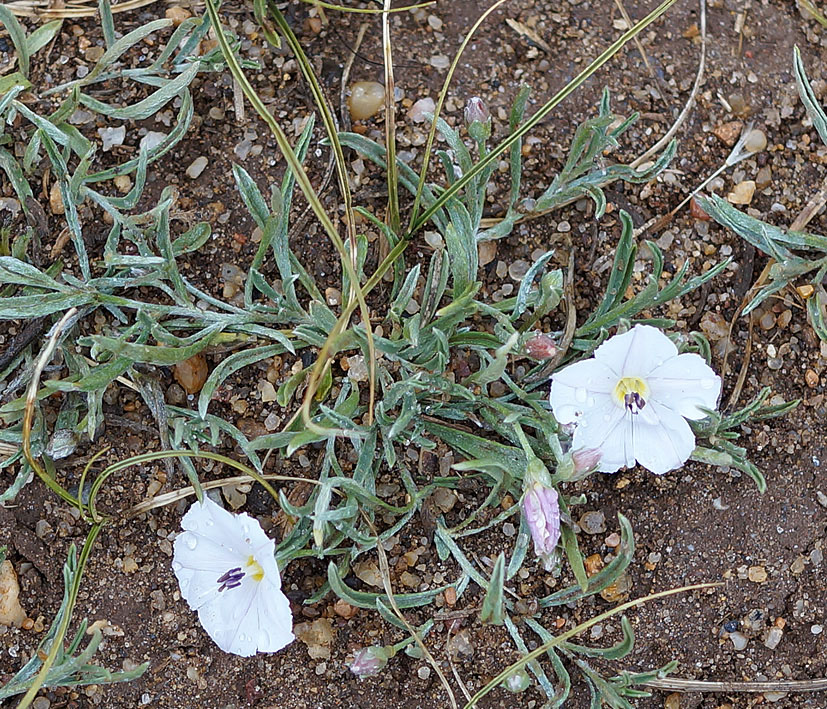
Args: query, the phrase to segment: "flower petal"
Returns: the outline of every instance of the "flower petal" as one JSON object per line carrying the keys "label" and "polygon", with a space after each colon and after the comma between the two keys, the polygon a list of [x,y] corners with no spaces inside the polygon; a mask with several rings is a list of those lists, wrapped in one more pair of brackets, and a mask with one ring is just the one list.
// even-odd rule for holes
{"label": "flower petal", "polygon": [[582,418],[574,432],[572,443],[573,449],[590,448],[599,450],[602,456],[596,470],[606,473],[614,473],[622,467],[633,467],[635,463],[633,448],[632,414],[622,407],[616,406],[608,395],[605,395],[605,401],[601,411],[597,410]]}
{"label": "flower petal", "polygon": [[658,423],[654,425],[648,424],[640,417],[634,424],[633,438],[634,456],[639,464],[656,474],[662,474],[682,466],[690,456],[695,447],[694,435],[687,421],[679,414],[651,400],[647,406],[653,408],[658,418]]}
{"label": "flower petal", "polygon": [[610,338],[594,351],[594,358],[614,371],[621,377],[639,377],[644,378],[653,370],[677,355],[677,348],[665,334],[655,327],[644,325],[636,325],[630,331]]}
{"label": "flower petal", "polygon": [[707,364],[702,357],[694,353],[685,353],[667,360],[651,372],[647,379],[651,398],[661,405],[668,408],[686,418],[696,420],[704,418],[707,414],[700,410],[698,406],[715,410],[721,390],[721,380]]}
{"label": "flower petal", "polygon": [[[557,421],[562,424],[574,423],[587,416],[592,416],[592,412],[596,412],[600,416],[619,408],[612,398],[610,393],[588,389],[583,386],[573,387],[561,381],[552,380],[550,396],[550,401],[553,413]],[[588,360],[581,363],[577,363],[569,368],[574,368],[593,361]],[[611,385],[614,387],[616,381]]]}
{"label": "flower petal", "polygon": [[574,389],[583,389],[588,392],[601,393],[612,393],[619,379],[617,373],[605,363],[592,359],[585,359],[570,365],[555,373],[552,378],[552,382],[562,384]]}

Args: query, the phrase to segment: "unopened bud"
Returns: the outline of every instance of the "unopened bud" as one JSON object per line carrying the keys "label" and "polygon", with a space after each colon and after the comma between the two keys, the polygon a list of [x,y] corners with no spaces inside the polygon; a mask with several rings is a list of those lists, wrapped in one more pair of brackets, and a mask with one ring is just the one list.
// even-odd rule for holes
{"label": "unopened bud", "polygon": [[580,476],[587,474],[594,471],[600,463],[602,456],[600,449],[588,448],[584,448],[573,452],[572,455],[575,471],[575,475]]}
{"label": "unopened bud", "polygon": [[487,107],[480,97],[473,97],[468,100],[465,109],[464,116],[469,135],[480,145],[486,141],[490,135],[491,131],[491,126],[490,113]]}
{"label": "unopened bud", "polygon": [[525,670],[519,669],[511,674],[502,682],[502,686],[513,693],[519,693],[525,691],[530,686],[531,682],[530,678]]}
{"label": "unopened bud", "polygon": [[538,482],[533,482],[526,487],[522,502],[522,511],[533,540],[535,553],[543,562],[547,571],[552,570],[554,563],[556,546],[561,537],[560,526],[560,514],[558,498],[558,494],[554,488],[546,486]]}
{"label": "unopened bud", "polygon": [[377,675],[387,665],[388,661],[392,655],[392,648],[381,647],[377,646],[370,646],[356,651],[353,656],[353,660],[347,665],[353,674],[361,678]]}
{"label": "unopened bud", "polygon": [[543,360],[549,359],[555,355],[558,351],[554,340],[550,335],[539,333],[525,341],[525,350],[528,355],[534,359]]}
{"label": "unopened bud", "polygon": [[466,125],[470,126],[475,120],[484,123],[490,119],[490,113],[484,101],[479,97],[471,97],[467,102],[464,114]]}

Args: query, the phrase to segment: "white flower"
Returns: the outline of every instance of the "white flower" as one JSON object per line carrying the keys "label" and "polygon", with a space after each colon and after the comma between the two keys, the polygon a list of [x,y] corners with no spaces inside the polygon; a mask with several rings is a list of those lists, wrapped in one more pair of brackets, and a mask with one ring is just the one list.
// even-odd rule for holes
{"label": "white flower", "polygon": [[203,503],[194,503],[182,520],[183,533],[175,539],[172,565],[183,597],[192,609],[198,612],[199,620],[208,634],[223,651],[246,657],[259,652],[276,652],[294,640],[289,602],[281,589],[281,579],[275,560],[275,542],[268,538],[257,521],[246,514],[234,515],[205,496]]}
{"label": "white flower", "polygon": [[598,471],[612,473],[624,466],[633,467],[636,462],[658,475],[679,467],[688,459],[695,447],[694,435],[686,419],[699,420],[707,415],[700,407],[715,410],[721,389],[721,380],[698,354],[681,354],[665,334],[652,326],[636,325],[632,330],[609,339],[594,351],[594,358],[574,363],[553,375],[550,400],[554,416],[560,424],[575,424],[572,445],[573,449],[594,448],[601,452]]}

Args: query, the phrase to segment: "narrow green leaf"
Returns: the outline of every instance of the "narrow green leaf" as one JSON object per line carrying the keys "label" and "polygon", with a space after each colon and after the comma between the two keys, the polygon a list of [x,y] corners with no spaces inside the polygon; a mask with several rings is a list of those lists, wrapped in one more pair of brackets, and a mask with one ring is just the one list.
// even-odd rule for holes
{"label": "narrow green leaf", "polygon": [[505,569],[505,555],[501,552],[498,556],[492,569],[491,576],[483,601],[480,613],[480,619],[483,624],[494,625],[502,625],[504,621],[504,605],[503,601]]}

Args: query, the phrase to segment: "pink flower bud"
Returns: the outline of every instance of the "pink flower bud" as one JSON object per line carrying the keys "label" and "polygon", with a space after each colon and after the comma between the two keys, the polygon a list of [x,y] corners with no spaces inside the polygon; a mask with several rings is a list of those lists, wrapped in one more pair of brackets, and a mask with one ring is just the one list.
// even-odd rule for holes
{"label": "pink flower bud", "polygon": [[584,448],[573,452],[572,455],[576,475],[582,475],[591,472],[596,469],[600,462],[602,457],[602,453],[599,449],[589,448]]}
{"label": "pink flower bud", "polygon": [[535,554],[542,560],[547,571],[552,570],[554,562],[554,552],[561,535],[560,528],[560,513],[558,501],[558,493],[553,488],[545,486],[538,482],[533,482],[526,489],[522,502],[522,510],[534,542]]}
{"label": "pink flower bud", "polygon": [[488,108],[480,97],[471,97],[467,102],[464,114],[466,125],[470,126],[474,121],[478,121],[484,123],[488,121],[490,117]]}
{"label": "pink flower bud", "polygon": [[377,646],[363,647],[354,653],[353,660],[347,664],[352,673],[361,678],[377,675],[386,666],[391,655],[386,648]]}
{"label": "pink flower bud", "polygon": [[554,356],[557,352],[557,348],[554,339],[550,336],[539,332],[525,342],[525,350],[528,355],[534,359],[545,360]]}

